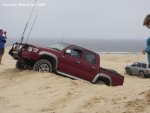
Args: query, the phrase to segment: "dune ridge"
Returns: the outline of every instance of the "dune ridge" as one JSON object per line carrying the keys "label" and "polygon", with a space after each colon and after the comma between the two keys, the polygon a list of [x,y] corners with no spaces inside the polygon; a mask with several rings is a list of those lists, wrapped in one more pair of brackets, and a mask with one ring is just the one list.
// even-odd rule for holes
{"label": "dune ridge", "polygon": [[135,54],[101,54],[101,66],[117,70],[119,73],[125,76],[125,81],[123,86],[113,87],[104,85],[106,84],[93,84],[80,80],[73,80],[69,78],[49,73],[41,73],[35,72],[31,70],[25,70],[23,71],[15,69],[15,61],[8,54],[9,48],[7,48],[4,57],[3,61],[3,65],[0,65],[0,113],[118,113],[149,113],[150,109],[150,79],[145,79],[135,76],[130,76],[125,74],[124,70],[124,66],[135,61],[142,60],[142,61],[146,59],[146,56],[139,54],[138,56]]}

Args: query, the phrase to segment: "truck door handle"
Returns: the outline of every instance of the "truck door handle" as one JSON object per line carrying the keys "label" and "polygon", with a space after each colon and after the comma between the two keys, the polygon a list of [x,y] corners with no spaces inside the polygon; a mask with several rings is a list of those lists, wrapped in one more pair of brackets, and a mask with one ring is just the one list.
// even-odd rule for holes
{"label": "truck door handle", "polygon": [[92,69],[97,69],[94,67],[92,67]]}
{"label": "truck door handle", "polygon": [[80,61],[75,61],[79,64],[80,64]]}

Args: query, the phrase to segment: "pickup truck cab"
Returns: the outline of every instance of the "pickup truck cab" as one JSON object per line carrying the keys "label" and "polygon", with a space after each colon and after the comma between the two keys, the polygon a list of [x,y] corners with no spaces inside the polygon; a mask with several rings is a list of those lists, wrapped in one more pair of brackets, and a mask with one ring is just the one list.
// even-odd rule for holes
{"label": "pickup truck cab", "polygon": [[87,49],[74,45],[63,43],[56,44],[46,47],[46,48],[33,45],[29,44],[28,44],[17,43],[13,44],[12,48],[9,52],[10,55],[16,60],[17,60],[16,65],[16,67],[20,69],[27,68],[42,72],[52,72],[76,79],[80,79],[95,83],[100,80],[104,81],[106,84],[114,86],[121,85],[123,85],[124,80],[123,76],[114,71],[105,69],[100,67],[100,58],[99,54],[96,53]]}

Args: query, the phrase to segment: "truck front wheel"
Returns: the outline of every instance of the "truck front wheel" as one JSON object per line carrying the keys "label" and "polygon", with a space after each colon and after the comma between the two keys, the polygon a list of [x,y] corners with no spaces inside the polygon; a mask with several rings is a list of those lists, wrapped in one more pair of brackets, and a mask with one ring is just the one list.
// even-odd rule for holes
{"label": "truck front wheel", "polygon": [[33,70],[41,72],[52,72],[52,65],[50,61],[45,59],[40,59],[42,60],[38,60],[35,64],[34,63]]}
{"label": "truck front wheel", "polygon": [[17,61],[16,64],[16,68],[19,69],[27,69],[28,68],[27,65],[26,65],[23,63],[19,61]]}

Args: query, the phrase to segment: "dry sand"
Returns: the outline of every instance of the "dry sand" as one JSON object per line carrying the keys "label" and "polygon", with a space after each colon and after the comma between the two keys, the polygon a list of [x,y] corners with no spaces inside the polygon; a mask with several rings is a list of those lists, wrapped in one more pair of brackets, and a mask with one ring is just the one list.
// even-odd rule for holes
{"label": "dry sand", "polygon": [[105,54],[101,55],[101,66],[117,70],[120,74],[124,75],[125,81],[123,86],[114,87],[110,87],[103,84],[91,84],[91,83],[79,80],[74,80],[53,74],[47,73],[40,73],[27,70],[28,71],[22,71],[15,69],[15,61],[8,54],[9,47],[4,54],[3,65],[0,65],[0,113],[150,113],[150,79],[146,79],[140,78],[136,76],[130,76],[125,74],[124,67],[127,63],[131,63],[135,61],[147,59],[145,55],[139,54]]}

